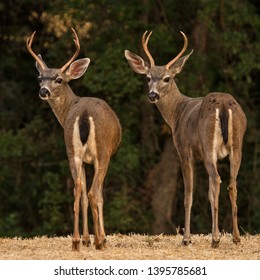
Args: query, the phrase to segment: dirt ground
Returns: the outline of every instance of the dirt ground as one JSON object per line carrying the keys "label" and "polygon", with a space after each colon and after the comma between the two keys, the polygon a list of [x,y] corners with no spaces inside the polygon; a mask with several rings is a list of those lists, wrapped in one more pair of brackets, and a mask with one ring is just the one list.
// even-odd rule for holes
{"label": "dirt ground", "polygon": [[241,239],[241,244],[237,245],[233,244],[231,234],[226,234],[222,236],[219,248],[215,249],[211,248],[211,235],[192,235],[192,244],[188,246],[181,246],[182,235],[154,235],[150,236],[146,235],[131,234],[131,235],[114,234],[107,236],[108,244],[107,248],[103,250],[95,250],[94,246],[86,247],[81,246],[79,252],[71,251],[71,236],[65,237],[55,237],[49,238],[45,236],[28,239],[16,238],[0,238],[0,259],[5,260],[86,260],[90,259],[95,260],[160,260],[168,259],[183,260],[206,260],[260,260],[260,235],[244,235]]}

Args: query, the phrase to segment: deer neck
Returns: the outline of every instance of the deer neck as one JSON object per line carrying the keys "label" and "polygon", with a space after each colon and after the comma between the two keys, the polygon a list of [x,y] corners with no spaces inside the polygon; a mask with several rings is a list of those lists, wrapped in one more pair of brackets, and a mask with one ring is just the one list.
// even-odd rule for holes
{"label": "deer neck", "polygon": [[73,92],[69,85],[67,84],[68,85],[64,85],[64,88],[62,92],[57,97],[48,99],[48,102],[54,113],[63,128],[65,120],[68,113],[74,104],[75,104],[79,101],[80,97],[76,96]]}
{"label": "deer neck", "polygon": [[173,83],[164,96],[160,98],[156,104],[162,116],[169,126],[170,126],[173,130],[179,118],[181,113],[179,109],[180,105],[186,103],[190,98],[182,94],[181,93],[175,83]]}

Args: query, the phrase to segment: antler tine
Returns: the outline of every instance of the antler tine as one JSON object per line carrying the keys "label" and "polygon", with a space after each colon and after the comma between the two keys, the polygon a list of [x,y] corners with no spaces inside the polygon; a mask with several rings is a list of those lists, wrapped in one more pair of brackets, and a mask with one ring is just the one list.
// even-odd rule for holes
{"label": "antler tine", "polygon": [[27,38],[26,43],[27,49],[28,51],[38,63],[42,69],[45,69],[46,67],[45,65],[40,59],[34,52],[32,49],[32,44],[36,31],[34,31],[31,36]]}
{"label": "antler tine", "polygon": [[187,48],[188,44],[188,40],[185,34],[181,31],[180,32],[182,35],[184,39],[184,45],[182,49],[179,54],[166,65],[166,68],[169,69],[171,65],[173,65],[181,56],[185,51]]}
{"label": "antler tine", "polygon": [[71,29],[74,34],[74,38],[75,37],[73,40],[75,44],[77,49],[76,50],[74,54],[70,60],[63,66],[62,67],[60,70],[62,71],[60,72],[64,72],[67,68],[75,59],[78,55],[80,51],[80,45],[78,37],[76,32],[72,27]]}
{"label": "antler tine", "polygon": [[142,37],[142,45],[144,50],[146,54],[149,59],[150,63],[150,66],[154,66],[155,64],[154,60],[148,49],[148,42],[150,37],[152,33],[152,31],[148,34],[147,38],[145,38],[148,31],[145,31]]}

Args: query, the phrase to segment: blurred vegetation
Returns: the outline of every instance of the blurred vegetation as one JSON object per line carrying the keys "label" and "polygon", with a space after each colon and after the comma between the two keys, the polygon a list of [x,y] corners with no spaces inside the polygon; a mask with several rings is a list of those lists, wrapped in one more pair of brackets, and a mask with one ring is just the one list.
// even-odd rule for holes
{"label": "blurred vegetation", "polygon": [[[11,0],[0,3],[0,201],[0,236],[17,236],[67,234],[72,232],[73,186],[67,161],[63,137],[63,131],[47,103],[39,100],[38,93],[37,71],[32,58],[27,52],[24,41],[33,31],[37,30],[33,48],[37,53],[41,53],[48,66],[58,68],[69,58],[74,50],[70,27],[74,27],[77,31],[81,42],[81,52],[79,57],[91,57],[91,63],[87,72],[80,80],[70,82],[74,92],[81,96],[95,96],[106,100],[119,116],[123,130],[123,139],[119,150],[112,159],[104,188],[105,210],[105,223],[107,232],[127,232],[150,233],[154,214],[151,207],[152,191],[145,185],[150,172],[159,161],[166,140],[171,136],[157,109],[147,102],[145,80],[131,71],[122,53],[127,49],[143,55],[140,45],[142,33],[146,30],[154,30],[150,43],[150,49],[158,65],[166,64],[180,49],[183,43],[178,30],[184,31],[189,39],[189,49],[194,48],[194,53],[176,80],[181,92],[192,97],[204,95],[212,91],[229,92],[235,96],[245,111],[248,119],[248,129],[245,137],[243,159],[238,182],[238,197],[239,221],[241,232],[260,233],[260,120],[259,116],[260,24],[258,1],[192,0],[135,0],[131,1],[105,0],[92,1],[82,0],[54,1]],[[192,216],[192,232],[211,232],[211,214],[207,196],[208,190],[208,180],[203,166],[198,164]],[[228,180],[228,164],[223,160],[220,164],[223,181],[220,202],[220,230],[230,231],[231,221],[231,210],[226,189]],[[183,197],[183,184],[180,174],[178,193],[172,211],[173,224],[183,227],[184,222]],[[87,180],[91,181],[92,168],[87,166]]]}

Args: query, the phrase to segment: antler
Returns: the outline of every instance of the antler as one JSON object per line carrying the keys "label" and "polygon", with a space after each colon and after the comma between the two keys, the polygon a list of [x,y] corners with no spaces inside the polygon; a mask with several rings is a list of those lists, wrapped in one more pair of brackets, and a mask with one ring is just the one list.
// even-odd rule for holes
{"label": "antler", "polygon": [[155,64],[154,60],[152,56],[149,51],[147,45],[148,47],[148,42],[150,37],[152,33],[152,31],[149,33],[146,39],[145,38],[148,31],[145,31],[142,37],[142,45],[144,50],[146,54],[149,59],[150,63],[150,66],[154,66]]}
{"label": "antler", "polygon": [[72,27],[71,29],[74,34],[75,38],[75,39],[72,40],[76,43],[75,44],[77,49],[76,50],[74,54],[70,60],[63,66],[62,66],[60,70],[62,71],[60,72],[64,72],[67,68],[75,59],[78,55],[80,51],[80,45],[78,37],[76,32]]}
{"label": "antler", "polygon": [[28,51],[38,63],[43,70],[47,68],[46,67],[45,65],[41,60],[34,52],[31,47],[32,45],[32,44],[36,31],[34,31],[31,36],[27,38],[26,43],[27,49]]}
{"label": "antler", "polygon": [[185,51],[187,48],[188,44],[188,40],[185,34],[181,31],[180,32],[182,35],[184,39],[184,44],[183,48],[177,56],[169,62],[166,66],[167,69],[169,69],[171,65],[173,65],[181,56]]}

